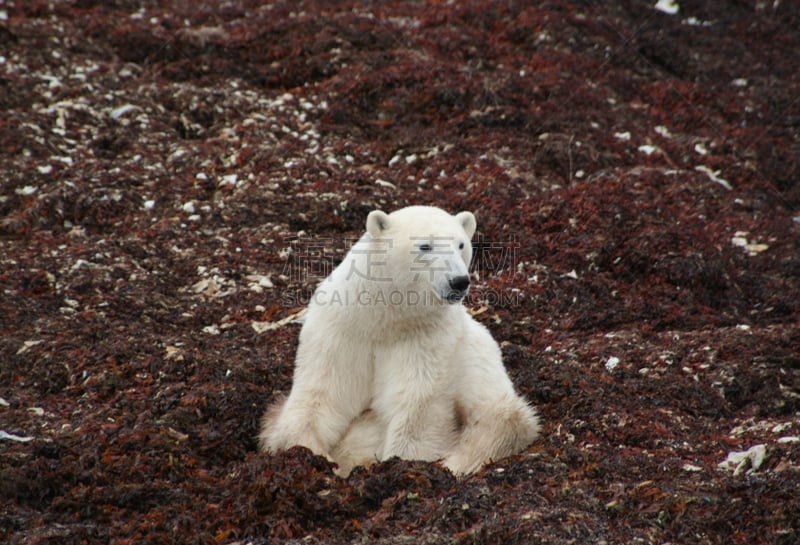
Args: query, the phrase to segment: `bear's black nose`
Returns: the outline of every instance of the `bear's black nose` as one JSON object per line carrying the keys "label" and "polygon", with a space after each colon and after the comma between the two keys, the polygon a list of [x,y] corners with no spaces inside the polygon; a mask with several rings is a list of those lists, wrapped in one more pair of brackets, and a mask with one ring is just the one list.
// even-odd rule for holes
{"label": "bear's black nose", "polygon": [[459,276],[453,277],[449,279],[449,285],[452,290],[459,292],[463,292],[467,290],[470,285],[470,281],[468,275]]}

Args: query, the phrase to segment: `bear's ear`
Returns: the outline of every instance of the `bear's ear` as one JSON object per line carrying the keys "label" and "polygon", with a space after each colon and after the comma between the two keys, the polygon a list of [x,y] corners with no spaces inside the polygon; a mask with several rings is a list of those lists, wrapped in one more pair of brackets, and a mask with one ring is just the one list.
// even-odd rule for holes
{"label": "bear's ear", "polygon": [[382,211],[376,210],[369,213],[366,224],[367,232],[374,238],[380,238],[383,232],[389,228],[390,219],[388,215]]}
{"label": "bear's ear", "polygon": [[470,239],[475,232],[476,228],[476,221],[475,217],[473,213],[468,211],[464,211],[459,213],[455,216],[456,220],[461,224],[465,232]]}

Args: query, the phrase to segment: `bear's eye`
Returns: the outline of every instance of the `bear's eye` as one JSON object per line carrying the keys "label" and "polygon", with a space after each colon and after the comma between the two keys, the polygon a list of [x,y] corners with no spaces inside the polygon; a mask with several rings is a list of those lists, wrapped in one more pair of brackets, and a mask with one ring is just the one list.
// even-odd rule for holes
{"label": "bear's eye", "polygon": [[420,251],[425,252],[431,252],[433,248],[432,247],[430,244],[424,243],[426,244],[421,244],[419,247]]}
{"label": "bear's eye", "polygon": [[459,250],[463,250],[465,246],[465,245],[462,241],[459,245]]}

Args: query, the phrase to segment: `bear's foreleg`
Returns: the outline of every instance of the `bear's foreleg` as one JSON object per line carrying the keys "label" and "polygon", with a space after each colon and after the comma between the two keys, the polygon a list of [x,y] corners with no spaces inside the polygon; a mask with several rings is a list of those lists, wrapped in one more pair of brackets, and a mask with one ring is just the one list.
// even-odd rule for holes
{"label": "bear's foreleg", "polygon": [[353,420],[367,408],[372,380],[372,371],[370,353],[353,349],[359,345],[360,340],[338,330],[337,312],[330,316],[322,312],[332,312],[340,309],[312,307],[301,332],[291,393],[286,399],[275,404],[264,416],[259,437],[262,450],[268,452],[287,449],[293,446],[303,446],[322,456],[333,459],[332,450],[346,433]]}
{"label": "bear's foreleg", "polygon": [[522,399],[512,394],[494,404],[473,407],[465,416],[464,426],[454,452],[444,459],[444,465],[457,475],[469,474],[476,471],[486,464],[521,452],[533,442],[539,431],[539,422],[535,410]]}
{"label": "bear's foreleg", "polygon": [[325,395],[311,396],[307,399],[299,399],[296,394],[287,398],[278,400],[273,406],[269,408],[262,419],[259,442],[262,451],[270,453],[296,446],[306,447],[316,454],[332,460],[331,451],[332,446],[344,433],[349,422],[346,418],[336,418],[335,413],[324,401]]}
{"label": "bear's foreleg", "polygon": [[394,457],[417,460],[436,460],[441,458],[453,444],[452,427],[452,397],[445,387],[448,382],[442,380],[449,372],[450,363],[445,354],[451,349],[446,342],[438,341],[441,337],[433,334],[431,343],[421,343],[417,338],[410,342],[398,342],[377,352],[375,360],[381,363],[376,368],[376,389],[372,405],[385,425],[385,437],[380,459],[384,460]]}
{"label": "bear's foreleg", "polygon": [[368,466],[378,461],[383,448],[384,431],[380,421],[372,410],[366,410],[353,421],[343,438],[332,450],[332,456],[338,467],[334,472],[341,477],[347,477],[355,466]]}
{"label": "bear's foreleg", "polygon": [[402,459],[425,459],[424,445],[419,437],[423,421],[418,408],[410,409],[400,408],[391,419],[385,433],[385,442],[383,452],[380,457],[382,461],[396,456]]}

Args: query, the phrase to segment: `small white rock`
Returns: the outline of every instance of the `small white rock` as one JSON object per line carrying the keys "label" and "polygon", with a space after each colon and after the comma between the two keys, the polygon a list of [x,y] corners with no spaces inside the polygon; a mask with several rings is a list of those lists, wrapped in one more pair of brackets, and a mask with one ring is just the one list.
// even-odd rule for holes
{"label": "small white rock", "polygon": [[678,13],[680,8],[678,3],[673,0],[658,0],[654,8],[655,9],[669,15],[674,15]]}
{"label": "small white rock", "polygon": [[612,372],[619,365],[620,361],[619,357],[612,356],[608,358],[608,359],[605,363],[605,367],[607,371]]}
{"label": "small white rock", "polygon": [[28,185],[29,186],[23,186],[25,187],[15,189],[15,193],[19,195],[28,196],[30,196],[37,192],[38,188],[37,187]]}
{"label": "small white rock", "polygon": [[655,132],[663,137],[668,138],[672,136],[672,135],[666,126],[660,125],[654,128]]}
{"label": "small white rock", "polygon": [[650,145],[642,145],[638,147],[638,151],[644,153],[649,156],[653,154],[654,152],[658,150],[658,148],[654,146]]}
{"label": "small white rock", "polygon": [[749,244],[747,238],[740,236],[735,236],[731,238],[731,244],[738,247],[745,247]]}
{"label": "small white rock", "polygon": [[760,243],[751,243],[746,246],[747,251],[750,256],[754,256],[767,250],[770,247],[766,244]]}

